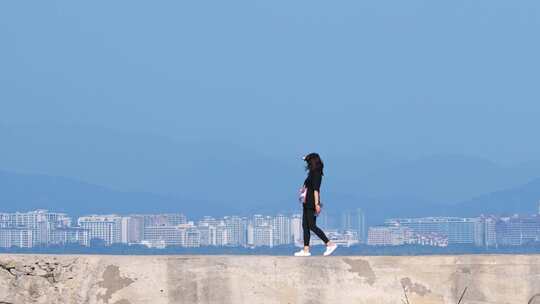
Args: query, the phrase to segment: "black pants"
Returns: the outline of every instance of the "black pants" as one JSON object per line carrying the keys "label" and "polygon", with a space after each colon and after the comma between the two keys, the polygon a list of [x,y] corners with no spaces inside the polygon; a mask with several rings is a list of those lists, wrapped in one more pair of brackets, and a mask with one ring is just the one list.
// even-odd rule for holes
{"label": "black pants", "polygon": [[326,245],[329,241],[324,232],[320,228],[316,226],[316,221],[315,210],[311,209],[303,208],[303,219],[302,223],[304,238],[304,245],[309,247],[310,241],[310,231],[313,231]]}

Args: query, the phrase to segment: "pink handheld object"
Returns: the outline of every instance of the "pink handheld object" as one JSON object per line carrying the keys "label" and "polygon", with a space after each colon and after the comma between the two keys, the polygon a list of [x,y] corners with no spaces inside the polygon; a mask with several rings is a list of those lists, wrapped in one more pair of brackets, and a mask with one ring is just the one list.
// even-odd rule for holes
{"label": "pink handheld object", "polygon": [[304,186],[302,186],[299,191],[299,201],[300,203],[305,204],[306,202],[307,192],[307,188]]}

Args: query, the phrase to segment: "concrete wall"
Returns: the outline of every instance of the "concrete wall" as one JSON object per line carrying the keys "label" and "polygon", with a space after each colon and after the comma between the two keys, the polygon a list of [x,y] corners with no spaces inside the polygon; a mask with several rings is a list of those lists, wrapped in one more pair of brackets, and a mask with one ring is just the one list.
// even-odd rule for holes
{"label": "concrete wall", "polygon": [[167,303],[248,303],[252,304],[269,303],[313,303],[400,304],[405,300],[404,288],[410,304],[441,303],[457,303],[462,292],[467,287],[463,302],[468,304],[505,303],[540,303],[540,295],[536,300],[535,295],[540,292],[540,255],[487,255],[396,257],[314,257],[308,258],[257,256],[98,256],[0,255],[0,303],[106,303],[110,304]]}

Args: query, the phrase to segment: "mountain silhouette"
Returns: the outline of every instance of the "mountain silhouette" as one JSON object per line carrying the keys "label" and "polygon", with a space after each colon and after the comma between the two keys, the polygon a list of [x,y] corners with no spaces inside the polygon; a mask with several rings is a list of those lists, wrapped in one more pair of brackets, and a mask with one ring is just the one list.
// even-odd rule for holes
{"label": "mountain silhouette", "polygon": [[111,214],[175,212],[182,212],[190,215],[199,216],[203,210],[212,210],[219,207],[207,202],[198,201],[193,199],[180,198],[141,192],[126,192],[118,191],[105,187],[75,180],[70,178],[31,174],[22,174],[4,171],[0,171],[0,212],[6,212],[25,211],[39,209],[46,209],[57,212],[65,212],[73,216],[88,214]]}
{"label": "mountain silhouette", "polygon": [[465,215],[491,214],[502,215],[525,214],[531,214],[538,213],[540,201],[540,178],[537,178],[521,186],[509,189],[497,191],[482,195],[460,203],[456,205],[452,212],[456,214]]}

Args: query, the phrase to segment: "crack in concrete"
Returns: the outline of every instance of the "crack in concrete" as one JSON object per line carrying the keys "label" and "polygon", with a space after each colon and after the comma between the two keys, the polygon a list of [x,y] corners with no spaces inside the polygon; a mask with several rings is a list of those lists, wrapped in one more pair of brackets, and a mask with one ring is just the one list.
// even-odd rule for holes
{"label": "crack in concrete", "polygon": [[[0,269],[2,269],[9,273],[12,276],[16,277],[16,275],[10,271],[16,267],[9,267],[8,264],[2,263],[0,263]],[[1,301],[0,304],[2,303]]]}
{"label": "crack in concrete", "polygon": [[[73,267],[77,261],[76,259],[70,263],[66,264],[61,264],[57,262],[53,263],[41,261],[36,262],[30,265],[25,264],[21,265],[10,264],[10,262],[0,262],[0,269],[5,271],[13,277],[18,278],[22,276],[39,277],[43,278],[47,280],[52,284],[59,283],[59,278],[60,272],[73,272]],[[38,272],[41,271],[41,274],[35,272]],[[72,280],[72,277],[67,278]]]}
{"label": "crack in concrete", "polygon": [[534,295],[529,299],[528,304],[533,304],[540,303],[540,293]]}
{"label": "crack in concrete", "polygon": [[[45,271],[45,274],[39,275],[30,274],[28,275],[39,276],[45,278],[50,281],[52,280],[51,284],[52,283],[58,283],[58,281],[55,275],[55,270],[56,272],[57,268],[53,266],[53,267],[50,266],[51,264],[47,262],[44,264],[47,266],[40,265],[42,264],[37,264],[39,268],[43,271]],[[56,262],[55,266],[59,266],[58,262],[57,264]],[[26,265],[23,267],[27,267]]]}

